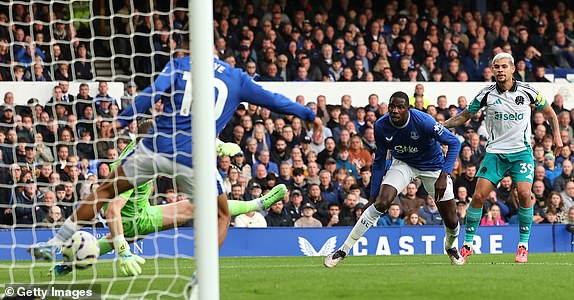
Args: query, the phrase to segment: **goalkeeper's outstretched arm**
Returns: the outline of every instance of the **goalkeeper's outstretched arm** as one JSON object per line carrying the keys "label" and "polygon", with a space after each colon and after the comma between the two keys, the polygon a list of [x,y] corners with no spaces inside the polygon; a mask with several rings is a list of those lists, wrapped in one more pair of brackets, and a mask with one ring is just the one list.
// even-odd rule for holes
{"label": "goalkeeper's outstretched arm", "polygon": [[113,244],[120,261],[120,268],[125,276],[135,276],[141,274],[142,270],[140,265],[145,264],[145,259],[131,253],[129,245],[124,236],[122,221],[121,211],[128,201],[120,197],[117,197],[109,203],[106,212],[106,218]]}

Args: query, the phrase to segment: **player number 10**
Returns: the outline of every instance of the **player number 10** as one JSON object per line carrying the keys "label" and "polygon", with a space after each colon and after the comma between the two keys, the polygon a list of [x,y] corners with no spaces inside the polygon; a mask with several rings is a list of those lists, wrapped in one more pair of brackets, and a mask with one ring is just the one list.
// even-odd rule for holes
{"label": "player number 10", "polygon": [[[218,119],[221,115],[224,109],[227,100],[228,94],[228,88],[222,80],[218,78],[214,78],[214,84],[215,88],[218,92],[215,106],[214,111],[215,119]],[[190,112],[192,103],[192,72],[183,72],[183,79],[186,81],[185,88],[180,114],[184,116],[188,116]]]}

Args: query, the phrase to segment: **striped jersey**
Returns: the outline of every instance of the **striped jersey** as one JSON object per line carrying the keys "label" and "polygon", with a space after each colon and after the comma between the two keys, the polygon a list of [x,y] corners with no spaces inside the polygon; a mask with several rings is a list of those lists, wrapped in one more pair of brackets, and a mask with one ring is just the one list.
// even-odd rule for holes
{"label": "striped jersey", "polygon": [[472,101],[467,110],[472,114],[476,114],[481,109],[485,106],[486,120],[486,125],[489,135],[486,149],[487,153],[503,154],[520,152],[530,148],[531,132],[531,116],[532,110],[531,105],[534,105],[536,109],[542,109],[547,105],[547,101],[538,91],[528,84],[523,82],[515,81],[511,89],[507,91],[502,91],[496,83],[486,86]]}

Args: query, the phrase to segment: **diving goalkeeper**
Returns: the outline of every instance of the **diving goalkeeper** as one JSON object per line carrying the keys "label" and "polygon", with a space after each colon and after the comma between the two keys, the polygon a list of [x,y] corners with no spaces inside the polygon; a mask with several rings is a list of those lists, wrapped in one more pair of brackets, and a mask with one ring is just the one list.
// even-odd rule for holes
{"label": "diving goalkeeper", "polygon": [[[152,192],[153,180],[145,183],[123,193],[103,206],[110,233],[97,242],[100,249],[100,256],[114,250],[113,241],[116,236],[123,234],[127,241],[133,242],[149,234],[169,229],[186,223],[193,217],[193,204],[189,201],[180,201],[166,205],[152,206],[149,200]],[[227,200],[230,215],[235,216],[252,211],[268,209],[272,205],[285,197],[287,190],[285,185],[281,184],[276,186],[264,196],[248,201]],[[120,264],[120,268],[125,275],[141,274],[141,265],[145,264],[145,259],[134,255],[132,259],[136,260],[136,264]],[[241,150],[236,144],[217,142],[217,152],[220,157],[233,155]],[[72,266],[68,264],[56,264],[52,269],[58,276],[67,274],[72,270]],[[136,144],[133,140],[122,152],[118,160],[109,166],[112,171],[122,159],[133,150]],[[125,256],[132,257],[128,249],[118,249],[118,256]],[[224,187],[221,177],[217,177],[219,187]]]}

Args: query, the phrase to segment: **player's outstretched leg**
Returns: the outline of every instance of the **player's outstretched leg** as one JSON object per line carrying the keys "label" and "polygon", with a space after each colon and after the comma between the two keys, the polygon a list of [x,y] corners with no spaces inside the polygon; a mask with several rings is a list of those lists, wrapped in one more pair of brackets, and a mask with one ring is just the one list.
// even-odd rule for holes
{"label": "player's outstretched leg", "polygon": [[287,188],[284,184],[280,184],[273,187],[268,193],[263,196],[259,198],[248,201],[231,200],[227,200],[229,211],[231,216],[237,216],[248,212],[267,209],[275,203],[284,199],[287,192]]}
{"label": "player's outstretched leg", "polygon": [[458,237],[460,228],[456,211],[456,202],[452,199],[450,200],[437,202],[437,206],[440,213],[444,221],[445,231],[445,251],[450,260],[452,264],[459,265],[464,264],[464,260],[457,249],[456,245],[454,243]]}

